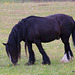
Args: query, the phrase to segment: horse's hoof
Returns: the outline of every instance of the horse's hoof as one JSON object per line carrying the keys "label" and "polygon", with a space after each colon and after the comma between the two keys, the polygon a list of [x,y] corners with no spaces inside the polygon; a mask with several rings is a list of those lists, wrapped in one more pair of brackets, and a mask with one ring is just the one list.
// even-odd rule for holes
{"label": "horse's hoof", "polygon": [[72,57],[71,56],[70,61],[74,59],[74,57]]}
{"label": "horse's hoof", "polygon": [[[69,63],[70,62],[70,59],[68,60],[67,55],[65,53],[62,59],[61,59],[60,63]],[[70,58],[71,58],[71,57]]]}
{"label": "horse's hoof", "polygon": [[69,60],[65,61],[66,60],[61,60],[60,63],[69,63],[70,61]]}
{"label": "horse's hoof", "polygon": [[48,62],[42,62],[43,65],[50,65],[52,63]]}
{"label": "horse's hoof", "polygon": [[28,65],[29,66],[34,64],[34,62],[29,62],[24,65]]}

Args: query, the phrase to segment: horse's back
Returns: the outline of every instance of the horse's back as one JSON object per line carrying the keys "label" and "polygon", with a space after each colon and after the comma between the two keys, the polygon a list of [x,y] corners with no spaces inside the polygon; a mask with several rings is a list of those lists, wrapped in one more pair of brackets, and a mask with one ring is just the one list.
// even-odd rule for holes
{"label": "horse's back", "polygon": [[30,23],[27,28],[29,29],[27,29],[28,31],[28,36],[30,40],[34,40],[34,38],[38,38],[43,42],[49,42],[54,40],[58,38],[58,36],[59,38],[61,34],[67,34],[65,35],[69,34],[69,36],[72,32],[73,28],[73,21],[72,17],[68,16],[69,15],[60,14],[56,14],[54,15],[53,15],[45,17],[32,16],[26,19],[30,22],[28,23]]}
{"label": "horse's back", "polygon": [[50,17],[55,18],[56,18],[56,19],[60,26],[61,30],[61,34],[71,34],[74,26],[74,21],[72,17],[68,15],[62,14],[54,14],[56,15],[47,16],[47,18],[52,18]]}
{"label": "horse's back", "polygon": [[[33,39],[33,37],[36,37],[37,36],[37,38],[40,38],[42,42],[49,42],[49,41],[53,41],[54,39],[58,38],[58,36],[60,35],[60,28],[57,21],[56,21],[56,19],[50,18],[49,20],[47,17],[37,17],[37,16],[34,16],[34,17],[28,19],[29,22],[30,22],[30,25],[28,26],[28,33],[30,38],[32,36],[32,39]],[[33,33],[34,33],[34,34]],[[31,39],[31,38],[30,39]]]}

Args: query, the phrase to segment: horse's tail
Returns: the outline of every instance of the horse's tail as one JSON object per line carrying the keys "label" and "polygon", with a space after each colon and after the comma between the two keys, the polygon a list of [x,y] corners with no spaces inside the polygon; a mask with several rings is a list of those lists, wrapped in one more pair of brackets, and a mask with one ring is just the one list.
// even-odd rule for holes
{"label": "horse's tail", "polygon": [[21,20],[23,21],[23,38],[25,41],[25,48],[26,58],[27,56],[27,49],[28,45],[27,36],[27,30],[26,26],[28,22],[26,18]]}
{"label": "horse's tail", "polygon": [[27,50],[28,44],[27,38],[26,36],[25,43],[25,49],[26,57],[28,58],[27,54]]}
{"label": "horse's tail", "polygon": [[75,46],[75,20],[74,23],[74,28],[72,33],[72,37],[74,46]]}
{"label": "horse's tail", "polygon": [[25,41],[25,48],[26,58],[27,56],[27,43]]}

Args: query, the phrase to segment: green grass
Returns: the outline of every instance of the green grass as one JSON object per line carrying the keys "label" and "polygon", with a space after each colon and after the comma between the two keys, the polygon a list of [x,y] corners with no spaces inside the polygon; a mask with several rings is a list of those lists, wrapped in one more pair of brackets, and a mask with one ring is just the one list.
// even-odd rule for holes
{"label": "green grass", "polygon": [[0,2],[3,2],[1,3],[6,2],[18,2],[23,0],[0,0]]}
{"label": "green grass", "polygon": [[[24,18],[30,15],[45,16],[46,16],[58,13],[62,13],[73,16],[74,20],[75,18],[75,2],[57,2],[41,3],[32,3],[28,2],[28,3],[0,3],[0,75],[75,75],[75,72],[71,72],[74,71],[75,71],[75,58],[74,59],[74,60],[69,63],[64,64],[60,63],[59,63],[64,54],[64,46],[62,42],[61,41],[61,40],[56,41],[56,40],[52,42],[43,44],[43,46],[46,52],[50,58],[51,62],[51,65],[44,65],[40,64],[42,63],[42,57],[37,48],[33,43],[33,45],[34,53],[35,51],[36,63],[34,65],[30,66],[26,66],[25,64],[28,60],[28,58],[26,58],[24,50],[24,42],[21,42],[22,49],[21,50],[21,60],[19,60],[18,64],[20,65],[16,66],[12,66],[11,62],[9,60],[5,51],[5,47],[1,44],[4,42],[7,42],[8,36],[12,28],[17,22],[23,18]],[[70,37],[70,42],[71,48],[74,54],[75,57],[75,49],[75,48],[74,48],[72,43],[72,39]]]}
{"label": "green grass", "polygon": [[20,3],[28,2],[32,2],[32,0],[0,0],[1,3],[6,2],[10,2],[11,3],[12,2],[19,3],[22,2]]}

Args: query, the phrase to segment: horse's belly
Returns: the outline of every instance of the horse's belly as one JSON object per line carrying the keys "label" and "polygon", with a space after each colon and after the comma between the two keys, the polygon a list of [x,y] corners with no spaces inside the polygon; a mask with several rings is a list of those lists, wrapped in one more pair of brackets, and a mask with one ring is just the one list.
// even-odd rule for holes
{"label": "horse's belly", "polygon": [[41,42],[49,42],[54,40],[58,38],[58,36],[54,36],[56,35],[52,36],[54,35],[50,36],[46,36],[40,37]]}
{"label": "horse's belly", "polygon": [[50,39],[52,40],[48,39],[46,40],[41,40],[41,42],[46,43],[46,42],[50,42],[56,39]]}
{"label": "horse's belly", "polygon": [[49,42],[55,40],[55,39],[59,39],[61,31],[60,32],[60,28],[59,25],[54,26],[56,27],[48,28],[46,31],[45,29],[40,32],[39,34],[41,42]]}

